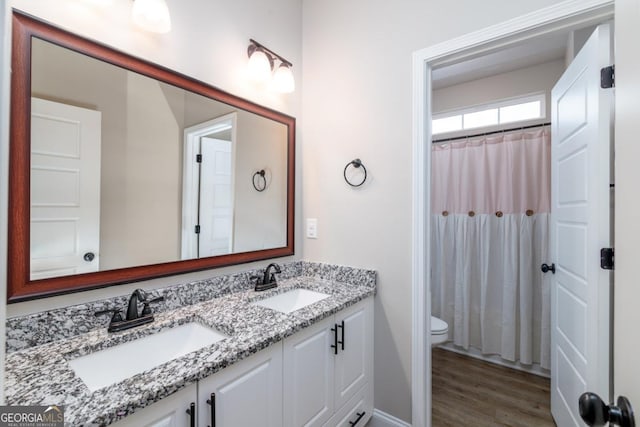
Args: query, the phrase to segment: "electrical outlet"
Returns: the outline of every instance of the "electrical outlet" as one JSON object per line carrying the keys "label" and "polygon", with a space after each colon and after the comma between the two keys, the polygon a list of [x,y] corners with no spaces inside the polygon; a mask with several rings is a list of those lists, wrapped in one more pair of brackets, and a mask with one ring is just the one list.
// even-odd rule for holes
{"label": "electrical outlet", "polygon": [[307,218],[306,223],[306,237],[308,238],[317,239],[318,230],[317,229],[317,219],[315,218]]}

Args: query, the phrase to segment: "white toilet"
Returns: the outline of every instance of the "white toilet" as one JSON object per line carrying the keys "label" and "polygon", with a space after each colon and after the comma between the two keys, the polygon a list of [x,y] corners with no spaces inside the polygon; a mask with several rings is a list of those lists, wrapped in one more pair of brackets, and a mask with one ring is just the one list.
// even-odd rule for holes
{"label": "white toilet", "polygon": [[448,324],[443,320],[433,316],[431,316],[431,346],[435,346],[443,343],[447,341],[448,337]]}

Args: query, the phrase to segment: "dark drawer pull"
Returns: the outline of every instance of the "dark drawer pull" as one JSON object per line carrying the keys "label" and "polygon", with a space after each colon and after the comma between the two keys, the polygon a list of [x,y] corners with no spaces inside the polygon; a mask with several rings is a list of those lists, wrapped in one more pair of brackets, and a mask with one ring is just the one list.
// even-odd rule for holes
{"label": "dark drawer pull", "polygon": [[207,427],[215,427],[216,425],[216,418],[215,397],[215,393],[211,393],[210,398],[205,402],[210,405],[211,409],[210,408],[211,425]]}
{"label": "dark drawer pull", "polygon": [[336,327],[341,329],[341,340],[337,342],[341,345],[341,348],[344,352],[344,345],[345,337],[344,339],[345,333],[345,324],[344,320],[342,320],[340,325],[336,325],[338,326]]}
{"label": "dark drawer pull", "polygon": [[196,427],[196,422],[195,424],[196,418],[195,403],[193,402],[191,402],[189,409],[186,410],[186,412],[190,417],[190,427]]}
{"label": "dark drawer pull", "polygon": [[333,343],[330,347],[334,349],[334,355],[337,355],[338,353],[338,331],[337,333],[338,326],[336,323],[332,329],[331,327],[331,331],[334,332],[334,345]]}
{"label": "dark drawer pull", "polygon": [[355,421],[350,421],[349,423],[351,427],[353,427],[357,425],[360,420],[364,417],[366,412],[364,411],[360,413],[357,413],[358,417]]}

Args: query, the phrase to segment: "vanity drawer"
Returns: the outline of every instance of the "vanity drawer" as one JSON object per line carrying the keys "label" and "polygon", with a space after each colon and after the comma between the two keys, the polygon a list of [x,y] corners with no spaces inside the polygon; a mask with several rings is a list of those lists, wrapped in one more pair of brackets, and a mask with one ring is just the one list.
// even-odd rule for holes
{"label": "vanity drawer", "polygon": [[373,389],[368,382],[341,408],[333,416],[328,422],[324,424],[324,427],[364,427],[372,415],[373,409]]}

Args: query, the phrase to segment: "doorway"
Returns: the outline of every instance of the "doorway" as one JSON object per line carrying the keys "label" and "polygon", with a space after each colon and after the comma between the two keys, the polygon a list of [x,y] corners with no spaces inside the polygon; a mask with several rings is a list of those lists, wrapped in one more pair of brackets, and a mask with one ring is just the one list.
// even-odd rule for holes
{"label": "doorway", "polygon": [[183,193],[182,216],[182,259],[188,259],[230,254],[234,249],[234,203],[236,136],[236,112],[186,128],[184,132]]}
{"label": "doorway", "polygon": [[600,2],[594,6],[577,5],[573,2],[566,2],[532,14],[414,53],[414,90],[416,94],[414,108],[415,137],[414,143],[414,204],[413,281],[413,384],[412,396],[413,410],[413,426],[429,426],[431,410],[431,377],[431,352],[429,335],[431,299],[430,290],[430,239],[431,227],[428,219],[430,212],[430,190],[431,180],[429,166],[431,161],[430,149],[431,135],[432,77],[437,67],[462,61],[510,48],[516,48],[526,41],[564,31],[574,30],[604,22],[613,17],[612,2]]}

